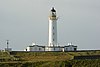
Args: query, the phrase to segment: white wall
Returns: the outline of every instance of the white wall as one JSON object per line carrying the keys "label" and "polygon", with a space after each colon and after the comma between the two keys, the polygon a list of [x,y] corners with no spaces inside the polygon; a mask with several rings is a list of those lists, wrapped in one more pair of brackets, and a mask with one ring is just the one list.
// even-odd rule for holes
{"label": "white wall", "polygon": [[26,51],[75,51],[75,48],[77,51],[77,46],[69,45],[70,46],[60,47],[52,47],[48,46],[44,47],[35,45],[36,46],[31,46],[27,47]]}
{"label": "white wall", "polygon": [[27,51],[45,51],[43,47],[33,46],[29,47],[27,47]]}
{"label": "white wall", "polygon": [[62,51],[62,48],[60,47],[45,47],[45,51]]}
{"label": "white wall", "polygon": [[76,51],[74,49],[76,48],[77,50],[77,47],[70,45],[66,47],[64,47],[64,51]]}
{"label": "white wall", "polygon": [[[51,10],[49,18],[49,46],[56,46],[57,44],[57,21],[56,12],[52,12]],[[53,49],[51,48],[50,48],[51,50]]]}

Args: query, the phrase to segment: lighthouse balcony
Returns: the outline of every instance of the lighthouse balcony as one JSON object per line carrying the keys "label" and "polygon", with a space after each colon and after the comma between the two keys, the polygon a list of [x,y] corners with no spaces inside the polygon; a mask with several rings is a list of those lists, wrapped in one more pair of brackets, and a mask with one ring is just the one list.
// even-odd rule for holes
{"label": "lighthouse balcony", "polygon": [[56,20],[57,19],[56,16],[53,16],[48,19],[52,20]]}

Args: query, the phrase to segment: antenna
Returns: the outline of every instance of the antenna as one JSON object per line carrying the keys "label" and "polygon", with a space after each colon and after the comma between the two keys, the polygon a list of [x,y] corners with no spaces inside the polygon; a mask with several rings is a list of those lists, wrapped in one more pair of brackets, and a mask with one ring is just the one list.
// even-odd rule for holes
{"label": "antenna", "polygon": [[9,40],[6,41],[7,46],[7,50],[9,47]]}

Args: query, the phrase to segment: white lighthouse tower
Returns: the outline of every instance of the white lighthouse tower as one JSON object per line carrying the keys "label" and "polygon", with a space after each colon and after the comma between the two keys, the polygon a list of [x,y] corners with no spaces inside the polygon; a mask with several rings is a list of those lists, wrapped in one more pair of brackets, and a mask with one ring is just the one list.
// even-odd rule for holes
{"label": "white lighthouse tower", "polygon": [[48,46],[40,46],[37,44],[33,44],[30,46],[29,46],[24,50],[27,51],[76,51],[77,50],[77,46],[75,46],[71,43],[67,45],[69,46],[59,46],[57,43],[57,20],[56,11],[53,6],[51,10],[50,9],[49,22],[49,37]]}
{"label": "white lighthouse tower", "polygon": [[49,46],[51,47],[55,47],[57,44],[57,20],[56,11],[53,6],[50,12],[49,19]]}

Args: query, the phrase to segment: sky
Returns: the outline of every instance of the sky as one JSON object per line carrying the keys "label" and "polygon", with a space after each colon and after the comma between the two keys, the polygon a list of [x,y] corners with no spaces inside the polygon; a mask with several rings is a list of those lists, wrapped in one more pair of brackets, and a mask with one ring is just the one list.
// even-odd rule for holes
{"label": "sky", "polygon": [[6,40],[9,40],[9,47],[10,47],[14,50],[23,50],[28,46],[33,44],[31,43],[36,43],[42,45],[48,45],[48,18],[51,7],[55,7],[56,11],[57,11],[57,15],[59,19],[57,21],[57,28],[58,38],[58,42],[61,46],[66,45],[70,42],[74,43],[73,44],[78,46],[78,49],[100,49],[100,0],[0,0],[0,49],[4,49],[6,46]]}

